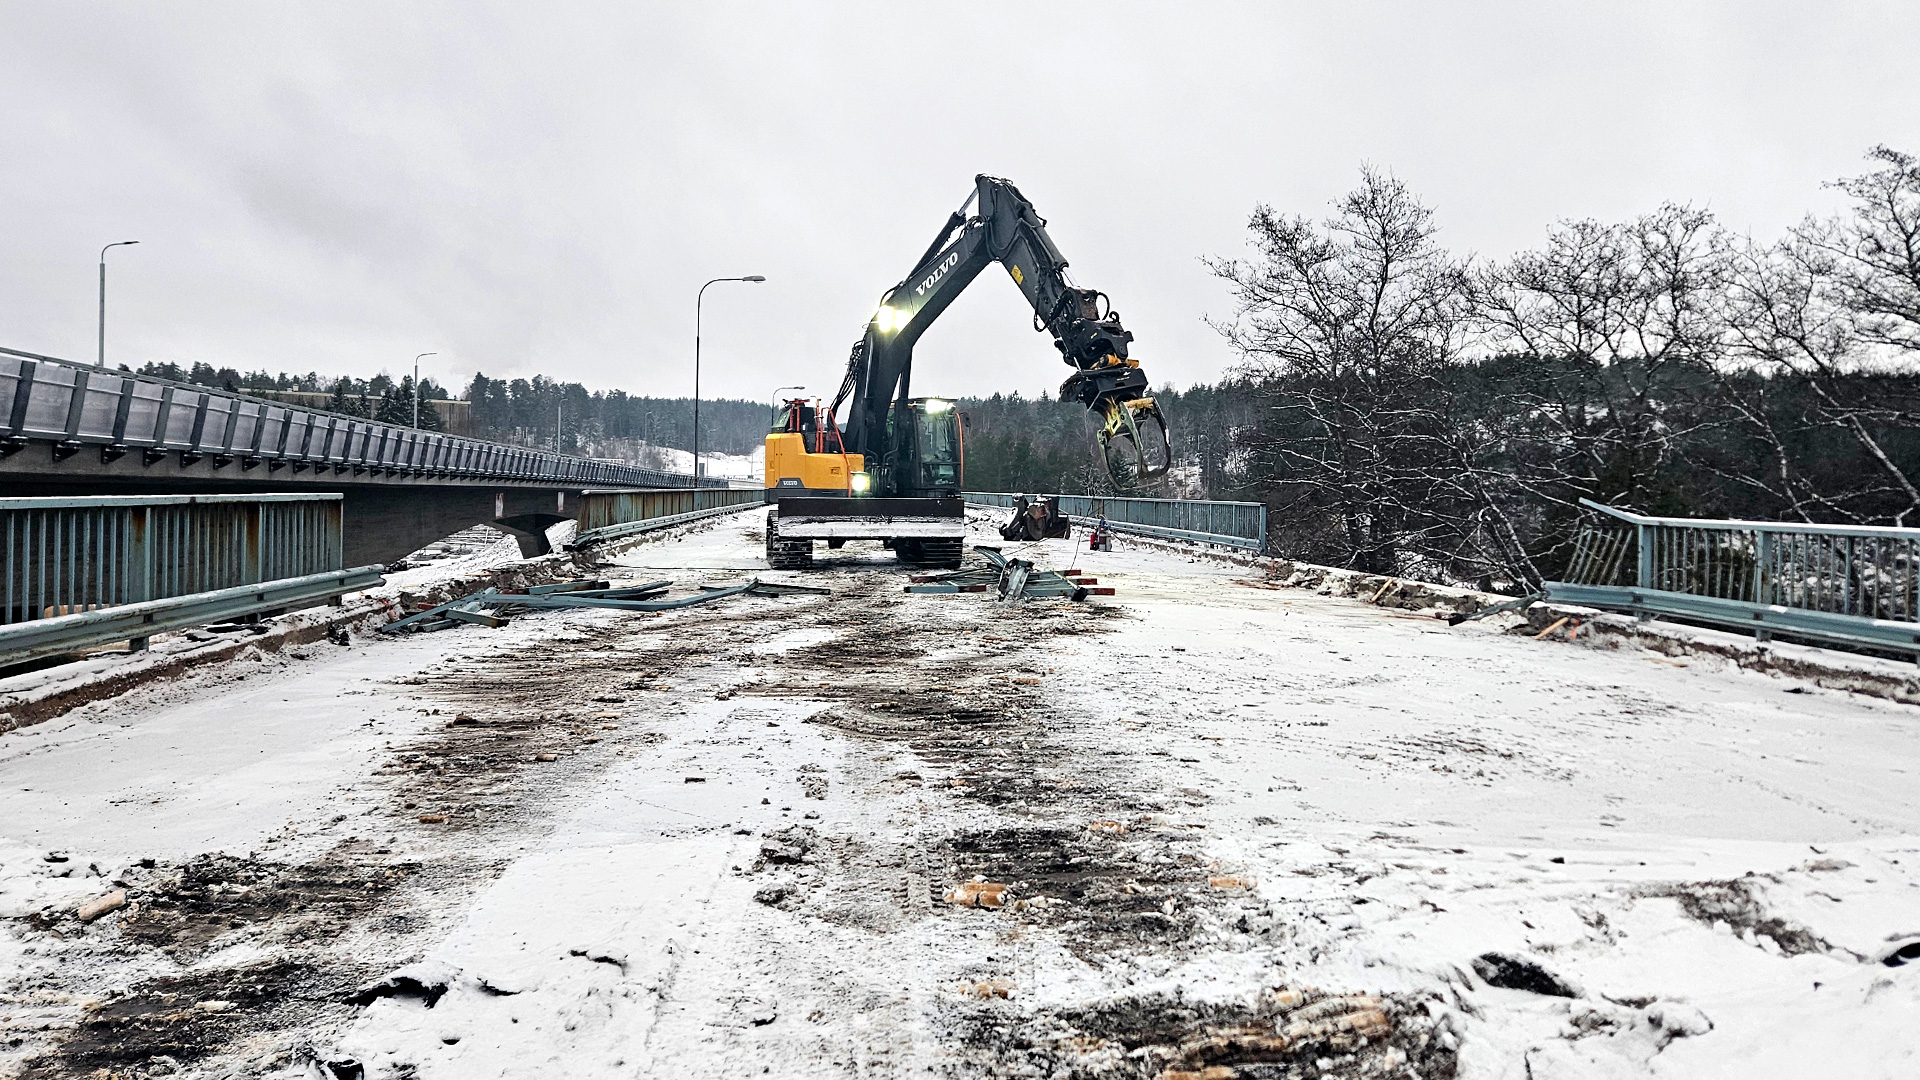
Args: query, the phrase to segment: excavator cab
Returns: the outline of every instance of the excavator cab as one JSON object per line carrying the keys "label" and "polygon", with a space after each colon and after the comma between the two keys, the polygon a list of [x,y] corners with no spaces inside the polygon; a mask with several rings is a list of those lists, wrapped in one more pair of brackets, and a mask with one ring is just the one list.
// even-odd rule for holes
{"label": "excavator cab", "polygon": [[952,401],[938,398],[913,398],[898,402],[889,420],[891,443],[896,449],[895,460],[888,464],[896,471],[890,489],[901,497],[924,498],[952,497],[960,494],[964,480],[964,443],[961,414]]}

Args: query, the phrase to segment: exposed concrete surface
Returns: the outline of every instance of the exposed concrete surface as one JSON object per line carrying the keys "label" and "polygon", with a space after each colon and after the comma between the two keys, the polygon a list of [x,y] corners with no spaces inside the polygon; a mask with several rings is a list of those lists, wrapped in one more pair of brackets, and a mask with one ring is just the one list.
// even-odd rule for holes
{"label": "exposed concrete surface", "polygon": [[[1881,962],[1920,933],[1920,716],[1914,708],[1704,656],[1533,639],[1517,616],[1448,628],[1435,606],[1397,608],[1282,586],[1247,568],[1136,546],[1074,558],[1071,541],[1008,548],[1045,566],[1073,564],[1120,590],[1105,602],[996,605],[979,595],[909,596],[890,556],[849,545],[810,575],[769,574],[750,512],[628,546],[611,557],[632,577],[724,582],[751,575],[829,585],[834,597],[745,598],[656,616],[581,610],[344,649],[239,657],[0,739],[0,1074],[202,1076],[650,1076],[1480,1077],[1912,1075],[1920,1058],[1920,966]],[[85,923],[75,911],[125,881],[130,905]]]}

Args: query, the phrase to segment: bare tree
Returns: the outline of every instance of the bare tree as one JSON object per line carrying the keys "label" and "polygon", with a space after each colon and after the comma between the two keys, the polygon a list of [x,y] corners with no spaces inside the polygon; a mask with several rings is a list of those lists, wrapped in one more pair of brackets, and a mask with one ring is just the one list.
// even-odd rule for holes
{"label": "bare tree", "polygon": [[1485,269],[1476,279],[1478,308],[1492,347],[1543,361],[1538,380],[1514,380],[1510,412],[1529,421],[1532,469],[1521,469],[1515,477],[1537,498],[1567,505],[1581,496],[1643,504],[1658,500],[1657,476],[1703,420],[1694,409],[1675,409],[1675,390],[1711,371],[1723,351],[1725,333],[1721,299],[1727,275],[1729,243],[1708,213],[1670,204],[1627,223],[1568,222],[1550,231],[1546,248]]}
{"label": "bare tree", "polygon": [[[1920,354],[1920,166],[1909,156],[1880,146],[1868,155],[1887,167],[1834,184],[1855,199],[1850,213],[1835,218],[1806,220],[1776,245],[1747,245],[1736,257],[1728,295],[1728,319],[1737,355],[1758,378],[1723,377],[1727,403],[1773,452],[1773,488],[1803,520],[1835,516],[1854,521],[1886,519],[1901,525],[1920,507],[1920,486],[1886,446],[1885,432],[1913,428],[1920,415],[1889,392],[1887,381],[1868,377],[1908,369]],[[1823,429],[1844,433],[1866,457],[1870,471],[1836,487],[1831,469],[1814,478],[1805,450],[1796,454],[1793,444],[1828,445],[1805,434]]]}
{"label": "bare tree", "polygon": [[1253,259],[1208,261],[1211,271],[1230,283],[1239,306],[1235,320],[1214,324],[1242,356],[1244,372],[1267,399],[1273,421],[1249,432],[1242,447],[1281,520],[1311,556],[1375,572],[1406,572],[1410,561],[1451,560],[1463,546],[1456,507],[1447,382],[1440,377],[1459,355],[1469,315],[1468,270],[1437,243],[1433,215],[1399,179],[1365,167],[1359,187],[1335,204],[1335,213],[1321,224],[1258,207],[1250,222]]}

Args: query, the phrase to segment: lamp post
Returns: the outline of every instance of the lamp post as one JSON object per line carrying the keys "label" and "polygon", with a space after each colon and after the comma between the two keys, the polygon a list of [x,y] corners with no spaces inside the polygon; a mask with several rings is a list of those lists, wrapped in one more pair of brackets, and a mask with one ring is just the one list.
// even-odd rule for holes
{"label": "lamp post", "polygon": [[778,420],[778,402],[781,394],[789,390],[804,390],[805,386],[787,386],[776,388],[770,401],[770,424]]}
{"label": "lamp post", "polygon": [[698,488],[700,475],[699,413],[700,399],[700,341],[701,313],[705,289],[712,284],[725,281],[758,283],[766,281],[765,277],[760,275],[750,275],[739,277],[727,277],[712,279],[703,284],[696,296],[696,328],[693,454],[693,470],[692,487]]}
{"label": "lamp post", "polygon": [[106,301],[106,266],[105,259],[107,250],[115,246],[128,246],[140,243],[136,240],[111,243],[102,248],[99,259],[99,302],[97,367],[104,368],[104,344]]}
{"label": "lamp post", "polygon": [[413,417],[412,428],[417,431],[419,427],[420,403],[422,392],[419,370],[419,359],[429,356],[437,355],[437,351],[418,354],[414,359],[413,400]]}

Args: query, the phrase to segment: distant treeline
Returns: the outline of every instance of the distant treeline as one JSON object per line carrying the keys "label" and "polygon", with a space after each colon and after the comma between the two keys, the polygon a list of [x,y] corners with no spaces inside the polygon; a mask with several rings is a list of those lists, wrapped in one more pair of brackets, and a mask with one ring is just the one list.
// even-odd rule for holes
{"label": "distant treeline", "polygon": [[[151,362],[142,366],[137,373],[221,389],[231,392],[262,394],[282,393],[329,394],[325,409],[346,415],[369,417],[386,423],[411,424],[415,417],[413,380],[410,373],[397,380],[383,373],[364,380],[345,376],[324,378],[313,371],[303,375],[257,371],[242,373],[231,367],[216,368],[201,361],[187,366],[169,362]],[[446,391],[429,378],[423,378],[418,420],[423,429],[436,431],[444,429],[443,417],[431,402],[450,398]]]}

